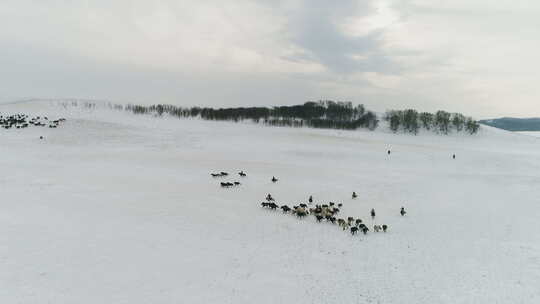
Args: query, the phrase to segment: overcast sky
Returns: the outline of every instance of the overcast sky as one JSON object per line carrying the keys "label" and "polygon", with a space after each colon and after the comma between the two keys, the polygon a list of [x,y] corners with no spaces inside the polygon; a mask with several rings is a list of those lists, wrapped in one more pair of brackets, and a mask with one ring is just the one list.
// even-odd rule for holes
{"label": "overcast sky", "polygon": [[86,1],[52,0],[1,0],[0,8],[0,100],[8,100],[31,97],[55,98],[68,97],[103,99],[125,102],[223,106],[270,105],[296,104],[319,99],[348,100],[378,111],[411,107],[428,111],[442,109],[461,112],[480,118],[496,116],[540,116],[540,0],[361,0],[356,1],[300,0],[283,1],[183,0],[90,0]]}

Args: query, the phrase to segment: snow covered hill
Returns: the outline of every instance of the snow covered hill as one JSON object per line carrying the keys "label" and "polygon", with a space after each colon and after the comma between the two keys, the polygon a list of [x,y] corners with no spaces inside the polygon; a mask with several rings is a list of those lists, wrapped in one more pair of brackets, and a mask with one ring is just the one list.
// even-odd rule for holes
{"label": "snow covered hill", "polygon": [[[398,135],[385,131],[348,131],[278,128],[247,124],[139,116],[109,109],[106,105],[90,108],[31,101],[0,106],[0,113],[24,113],[68,119],[60,128],[0,129],[0,303],[384,303],[540,303],[540,295],[540,138],[483,127],[478,135]],[[345,204],[339,217],[360,217],[372,227],[369,210],[377,210],[376,224],[389,224],[389,232],[354,236],[327,222],[318,223],[311,217],[302,220],[259,207],[268,192],[281,204],[296,205],[312,195],[316,202],[336,201]],[[241,181],[240,187],[222,189],[219,181]],[[212,179],[210,172],[226,171],[232,174],[227,178]],[[401,205],[409,212],[404,218],[399,215]],[[235,174],[242,169],[249,175],[244,179]],[[273,175],[280,179],[275,185],[269,180]],[[352,190],[360,196],[352,201]]]}

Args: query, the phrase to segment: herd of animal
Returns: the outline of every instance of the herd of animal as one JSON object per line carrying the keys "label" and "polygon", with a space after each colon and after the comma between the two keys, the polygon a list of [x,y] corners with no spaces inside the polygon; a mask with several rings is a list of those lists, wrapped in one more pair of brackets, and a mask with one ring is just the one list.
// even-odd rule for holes
{"label": "herd of animal", "polygon": [[[228,188],[241,185],[241,183],[237,181],[233,181],[235,182],[220,182],[220,186],[224,188]],[[228,174],[230,173],[221,171],[222,172],[215,173],[211,173],[211,176],[215,178],[226,177],[230,175]],[[242,171],[241,171],[237,174],[241,177],[245,177],[248,175]]]}
{"label": "herd of animal", "polygon": [[[268,194],[265,201],[261,203],[261,207],[273,210],[281,209],[284,214],[289,214],[294,215],[299,218],[303,218],[311,215],[315,218],[316,222],[322,222],[323,220],[332,224],[336,224],[344,231],[349,231],[353,235],[354,235],[361,231],[365,236],[370,230],[362,219],[353,217],[337,218],[337,216],[340,212],[343,205],[342,203],[329,202],[328,204],[317,204],[313,207],[309,207],[308,204],[302,203],[298,205],[291,207],[287,205],[278,205],[275,201],[271,194]],[[388,228],[387,224],[379,225],[375,224],[373,227],[374,232],[387,232]],[[372,219],[374,222],[376,215],[375,211],[373,208],[370,213]],[[400,213],[403,216],[407,213],[402,206]],[[314,201],[311,195],[308,200],[310,204]],[[353,199],[357,194],[353,192]]]}
{"label": "herd of animal", "polygon": [[17,128],[15,129],[27,128],[30,126],[34,126],[43,127],[47,126],[50,128],[57,128],[60,124],[66,120],[65,118],[55,119],[57,120],[51,120],[45,116],[38,116],[30,118],[27,114],[14,114],[5,116],[0,114],[0,126],[5,129]]}
{"label": "herd of animal", "polygon": [[[353,217],[339,218],[337,217],[343,207],[343,203],[330,202],[326,204],[315,204],[313,208],[313,196],[309,196],[308,200],[308,204],[303,203],[290,207],[287,205],[278,205],[272,195],[268,194],[265,201],[261,203],[261,207],[272,210],[280,209],[285,214],[290,214],[302,219],[310,215],[314,217],[317,222],[325,221],[338,226],[344,231],[350,231],[351,234],[354,235],[360,232],[366,235],[370,230],[366,224],[362,219]],[[383,225],[373,224],[373,232],[382,232],[386,233],[388,229],[388,225],[384,224]],[[240,182],[220,182],[221,187],[227,188],[240,185]],[[229,176],[229,173],[223,172],[211,173],[212,177],[216,178]],[[373,223],[377,213],[372,208],[370,215]],[[241,177],[246,177],[247,175],[243,170],[237,173]],[[276,183],[279,180],[273,175],[270,182]],[[405,216],[406,212],[403,206],[400,211],[401,216]],[[356,199],[358,196],[356,192],[352,192],[352,199]]]}

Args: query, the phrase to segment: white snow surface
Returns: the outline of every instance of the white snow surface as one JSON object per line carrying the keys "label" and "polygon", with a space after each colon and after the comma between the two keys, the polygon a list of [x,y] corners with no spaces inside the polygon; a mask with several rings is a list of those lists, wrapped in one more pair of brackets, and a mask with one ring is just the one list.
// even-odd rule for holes
{"label": "white snow surface", "polygon": [[[21,112],[68,120],[58,128],[0,129],[0,303],[421,303],[540,303],[540,139],[483,126],[479,134],[440,136],[424,132],[417,136],[391,133],[387,131],[345,131],[267,127],[246,123],[216,122],[137,115],[101,108],[62,107],[52,102],[31,102],[0,105],[3,114]],[[389,232],[353,236],[328,223],[316,223],[312,217],[301,219],[260,208],[260,203],[269,192],[281,204],[296,205],[312,195],[316,202],[336,201],[345,204],[339,217],[360,217],[372,227],[369,210],[377,210],[376,224],[389,224]],[[219,181],[241,181],[239,188],[221,189]],[[212,179],[210,172],[229,171],[229,178]],[[399,215],[401,205],[409,212],[404,218]],[[249,176],[241,178],[235,173],[243,169]],[[360,194],[357,200],[351,200],[352,190]],[[276,184],[269,182],[272,175],[280,179]]]}

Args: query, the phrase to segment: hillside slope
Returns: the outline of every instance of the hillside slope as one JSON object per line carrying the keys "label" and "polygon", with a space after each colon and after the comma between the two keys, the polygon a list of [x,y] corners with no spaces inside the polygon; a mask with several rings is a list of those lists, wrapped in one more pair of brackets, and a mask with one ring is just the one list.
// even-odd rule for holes
{"label": "hillside slope", "polygon": [[490,126],[510,131],[540,131],[540,118],[516,118],[504,117],[504,118],[481,120],[480,123]]}
{"label": "hillside slope", "polygon": [[[259,125],[160,118],[132,115],[103,108],[59,107],[55,102],[0,105],[0,112],[22,112],[68,119],[60,128],[0,129],[0,158],[2,198],[0,202],[0,303],[366,303],[537,303],[540,299],[540,234],[540,210],[538,185],[540,181],[540,139],[485,127],[475,136],[462,135],[438,136],[433,134],[397,135],[387,131],[344,131],[264,127]],[[359,217],[369,224],[388,224],[389,232],[352,236],[330,223],[316,223],[313,218],[300,219],[261,208],[260,203],[269,192],[282,204],[295,205],[312,195],[317,202],[335,201],[344,203],[340,217]],[[218,170],[232,173],[228,179],[213,179],[209,174]],[[219,186],[220,181],[241,181],[240,187],[224,189]],[[374,223],[368,216],[372,207],[378,212]],[[405,218],[398,215],[401,205],[409,211]],[[249,175],[243,179],[234,174],[242,169]],[[269,182],[272,175],[280,178],[276,184]],[[352,190],[360,195],[355,201],[351,199]]]}

